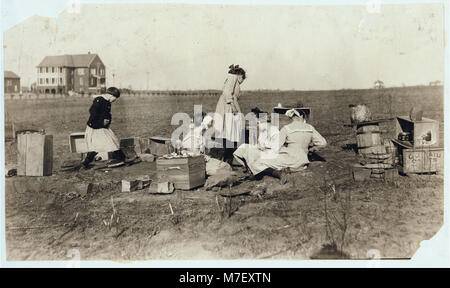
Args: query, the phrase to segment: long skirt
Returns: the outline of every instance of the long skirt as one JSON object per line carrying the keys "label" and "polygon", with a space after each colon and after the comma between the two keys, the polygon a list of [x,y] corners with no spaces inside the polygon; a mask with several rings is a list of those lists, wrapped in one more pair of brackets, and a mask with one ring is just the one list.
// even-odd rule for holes
{"label": "long skirt", "polygon": [[88,126],[86,127],[85,136],[88,152],[111,152],[116,151],[120,149],[120,142],[112,130],[108,128],[94,129]]}
{"label": "long skirt", "polygon": [[258,147],[254,145],[246,144],[242,144],[233,154],[237,162],[244,166],[246,164],[253,174],[257,174],[266,169],[269,168],[265,163],[268,161],[276,159],[278,157],[278,153],[277,153],[271,149],[262,150],[258,149]]}

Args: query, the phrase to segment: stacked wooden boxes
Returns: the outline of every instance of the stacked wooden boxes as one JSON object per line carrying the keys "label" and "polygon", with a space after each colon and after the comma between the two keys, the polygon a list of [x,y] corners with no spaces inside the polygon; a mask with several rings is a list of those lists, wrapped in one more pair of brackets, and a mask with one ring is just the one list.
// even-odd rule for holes
{"label": "stacked wooden boxes", "polygon": [[372,149],[371,153],[366,153],[363,157],[359,164],[355,164],[353,168],[353,177],[355,181],[363,181],[369,178],[381,179],[388,180],[398,175],[398,171],[395,167],[393,157],[390,153],[387,152],[384,146],[377,146],[377,149]]}
{"label": "stacked wooden boxes", "polygon": [[439,146],[439,122],[435,120],[427,118],[423,118],[419,120],[412,120],[407,116],[397,117],[396,128],[396,136],[410,135],[408,139],[393,139],[393,141],[397,147],[399,152],[399,156],[400,172],[405,174],[410,173],[429,173],[442,171],[444,166],[444,149]]}
{"label": "stacked wooden boxes", "polygon": [[169,182],[173,183],[176,189],[189,190],[204,185],[205,181],[206,167],[204,156],[200,155],[199,156],[189,157],[181,157],[167,158],[161,157],[156,160],[157,172],[159,182]]}
{"label": "stacked wooden boxes", "polygon": [[21,176],[48,176],[52,175],[53,161],[53,135],[46,135],[42,133],[20,133],[17,135],[18,155],[18,161],[17,174]]}
{"label": "stacked wooden boxes", "polygon": [[358,152],[362,158],[359,164],[354,165],[352,170],[354,181],[362,181],[369,178],[382,179],[390,179],[398,175],[398,171],[395,168],[395,160],[394,151],[391,146],[393,144],[386,141],[382,143],[381,132],[378,121],[369,121],[367,122],[363,122],[357,123],[357,136],[356,134],[357,142]]}

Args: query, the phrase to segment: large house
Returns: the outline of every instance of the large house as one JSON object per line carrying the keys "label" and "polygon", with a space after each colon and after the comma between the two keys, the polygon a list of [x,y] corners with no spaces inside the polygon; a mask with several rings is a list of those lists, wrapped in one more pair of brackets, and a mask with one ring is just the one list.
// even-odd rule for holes
{"label": "large house", "polygon": [[5,70],[4,73],[4,93],[19,93],[20,91],[20,77],[16,74],[14,72]]}
{"label": "large house", "polygon": [[70,90],[78,93],[98,93],[101,89],[105,87],[105,66],[97,54],[89,54],[73,55],[46,56],[37,67],[37,80],[36,88],[38,93],[68,93]]}

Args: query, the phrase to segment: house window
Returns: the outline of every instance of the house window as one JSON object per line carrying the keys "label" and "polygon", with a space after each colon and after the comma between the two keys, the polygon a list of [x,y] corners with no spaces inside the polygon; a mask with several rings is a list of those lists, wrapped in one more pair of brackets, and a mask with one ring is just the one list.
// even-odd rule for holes
{"label": "house window", "polygon": [[52,73],[55,73],[55,67],[52,67]]}
{"label": "house window", "polygon": [[96,74],[96,69],[95,68],[91,68],[91,74],[94,75]]}
{"label": "house window", "polygon": [[63,84],[63,78],[59,78],[59,83],[62,84]]}
{"label": "house window", "polygon": [[49,71],[49,67],[46,67],[46,73],[50,72]]}
{"label": "house window", "polygon": [[52,78],[52,84],[55,84],[55,78]]}
{"label": "house window", "polygon": [[84,75],[84,71],[85,73],[84,68],[79,68],[78,71],[78,75]]}
{"label": "house window", "polygon": [[11,80],[7,80],[7,86],[12,86],[12,81]]}
{"label": "house window", "polygon": [[60,74],[61,73],[63,73],[63,68],[61,66],[59,69]]}
{"label": "house window", "polygon": [[102,75],[103,77],[104,73],[104,69],[100,69],[100,75]]}
{"label": "house window", "polygon": [[49,84],[49,78],[46,78],[46,84]]}
{"label": "house window", "polygon": [[84,85],[84,83],[83,78],[79,78],[80,82],[80,85]]}
{"label": "house window", "polygon": [[91,86],[94,86],[94,78],[92,76],[91,80],[91,84],[90,82]]}
{"label": "house window", "polygon": [[41,66],[39,69],[40,74],[41,73],[43,73],[43,68]]}

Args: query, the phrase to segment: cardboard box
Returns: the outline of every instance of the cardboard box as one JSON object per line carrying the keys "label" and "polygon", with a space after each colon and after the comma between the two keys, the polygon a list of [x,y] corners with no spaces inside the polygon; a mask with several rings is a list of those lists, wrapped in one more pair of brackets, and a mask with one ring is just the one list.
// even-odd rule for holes
{"label": "cardboard box", "polygon": [[18,161],[17,174],[23,176],[48,176],[52,175],[53,161],[53,136],[39,133],[22,133],[18,135]]}
{"label": "cardboard box", "polygon": [[200,155],[201,156],[173,158],[172,159],[158,158],[156,161],[157,173],[159,182],[169,182],[173,183],[176,189],[188,190],[205,185],[206,165],[204,156]]}

